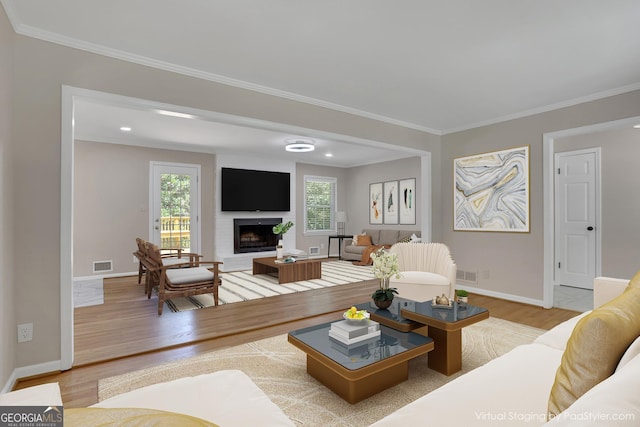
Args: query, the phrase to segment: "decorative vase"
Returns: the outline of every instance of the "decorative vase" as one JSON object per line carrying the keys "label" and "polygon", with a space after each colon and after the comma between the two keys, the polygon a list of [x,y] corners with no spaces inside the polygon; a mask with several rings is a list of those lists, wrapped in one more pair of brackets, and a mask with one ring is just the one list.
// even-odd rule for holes
{"label": "decorative vase", "polygon": [[[392,303],[393,299],[393,295],[391,292],[391,298],[387,299],[374,299],[374,302],[377,307],[381,309],[387,309]],[[385,290],[389,290],[390,278],[386,277],[382,277],[384,278],[380,278],[380,289]]]}
{"label": "decorative vase", "polygon": [[392,300],[374,300],[375,305],[380,309],[386,309],[392,304]]}
{"label": "decorative vase", "polygon": [[284,256],[283,240],[281,238],[278,242],[276,249],[276,258],[278,259],[282,259]]}

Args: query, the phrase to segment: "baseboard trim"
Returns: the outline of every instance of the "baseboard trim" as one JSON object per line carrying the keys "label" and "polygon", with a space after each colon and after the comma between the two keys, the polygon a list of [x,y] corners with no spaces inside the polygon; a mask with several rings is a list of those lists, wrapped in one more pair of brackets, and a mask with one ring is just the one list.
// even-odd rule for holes
{"label": "baseboard trim", "polygon": [[101,279],[114,278],[123,277],[136,276],[138,275],[138,271],[133,271],[131,272],[127,272],[107,274],[98,274],[91,276],[85,276],[73,277],[73,281],[82,280]]}
{"label": "baseboard trim", "polygon": [[474,287],[470,287],[461,283],[456,286],[456,288],[463,288],[469,292],[481,295],[493,297],[510,301],[523,303],[538,306],[545,308],[552,308],[550,307],[546,307],[543,299],[536,299],[528,298],[517,295],[510,294],[483,289]]}
{"label": "baseboard trim", "polygon": [[60,360],[16,368],[13,371],[2,389],[1,393],[5,393],[13,391],[14,388],[19,379],[55,372],[60,372],[62,364]]}

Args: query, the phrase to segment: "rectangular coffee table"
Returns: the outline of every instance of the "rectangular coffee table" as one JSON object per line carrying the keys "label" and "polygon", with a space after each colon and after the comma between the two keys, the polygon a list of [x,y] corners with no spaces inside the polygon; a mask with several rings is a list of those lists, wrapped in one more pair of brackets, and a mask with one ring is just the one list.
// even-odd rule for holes
{"label": "rectangular coffee table", "polygon": [[259,274],[273,274],[277,275],[280,284],[306,280],[321,279],[321,260],[315,259],[298,260],[291,263],[276,263],[276,257],[267,257],[265,258],[254,258],[252,272],[254,275]]}
{"label": "rectangular coffee table", "polygon": [[454,302],[451,308],[443,308],[433,307],[431,301],[418,302],[402,298],[397,296],[388,310],[380,310],[372,303],[357,304],[358,309],[367,309],[371,314],[371,319],[395,329],[402,331],[414,331],[432,338],[435,346],[433,351],[428,355],[428,364],[429,368],[449,376],[462,369],[462,328],[489,318],[489,310],[468,304],[461,305]]}
{"label": "rectangular coffee table", "polygon": [[408,378],[408,361],[433,350],[434,344],[431,338],[419,334],[401,332],[382,325],[380,336],[348,346],[330,337],[328,333],[332,322],[322,324],[293,331],[288,334],[288,341],[307,354],[307,372],[346,401],[353,404],[404,381]]}

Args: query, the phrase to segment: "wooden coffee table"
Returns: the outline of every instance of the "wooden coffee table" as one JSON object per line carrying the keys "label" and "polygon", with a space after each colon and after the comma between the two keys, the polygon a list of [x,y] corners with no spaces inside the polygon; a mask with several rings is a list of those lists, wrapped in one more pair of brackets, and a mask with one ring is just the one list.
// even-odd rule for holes
{"label": "wooden coffee table", "polygon": [[307,354],[307,372],[346,401],[353,404],[400,383],[408,379],[408,368],[409,360],[425,354],[433,350],[434,344],[431,338],[411,332],[402,332],[381,325],[381,336],[347,346],[329,337],[331,322],[293,331],[288,334],[288,341]]}
{"label": "wooden coffee table", "polygon": [[259,274],[271,274],[277,276],[280,284],[321,278],[321,259],[310,259],[300,260],[290,263],[276,263],[276,257],[267,257],[265,258],[254,258],[252,271],[254,275]]}
{"label": "wooden coffee table", "polygon": [[418,302],[402,298],[397,296],[388,310],[379,310],[373,303],[357,304],[358,309],[367,309],[371,314],[371,319],[395,329],[402,331],[413,331],[430,337],[434,340],[435,348],[428,356],[428,367],[448,376],[462,370],[462,328],[489,318],[489,310],[468,304],[462,306],[455,302],[451,308],[442,308],[432,307],[431,301],[423,302]]}

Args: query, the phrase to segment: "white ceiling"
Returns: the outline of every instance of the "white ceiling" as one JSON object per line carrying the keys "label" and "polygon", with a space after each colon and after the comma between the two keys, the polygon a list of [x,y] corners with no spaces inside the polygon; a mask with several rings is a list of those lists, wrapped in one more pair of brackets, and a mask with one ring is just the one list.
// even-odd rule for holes
{"label": "white ceiling", "polygon": [[[221,1],[121,0],[1,0],[16,32],[65,45],[228,84],[285,97],[440,134],[528,115],[640,88],[640,2],[636,0],[465,0],[409,0],[399,1],[363,0],[340,1],[252,0]],[[176,138],[193,137],[192,144],[212,144],[221,139],[211,136],[207,121],[191,121],[172,137]],[[142,139],[164,138],[169,132],[138,135]],[[221,132],[237,135],[239,130],[226,127]],[[101,114],[119,113],[104,106]],[[266,139],[287,135],[264,134]],[[206,134],[196,132],[195,128],[205,128]],[[97,125],[86,133],[99,132]],[[145,114],[129,114],[131,119]]]}

